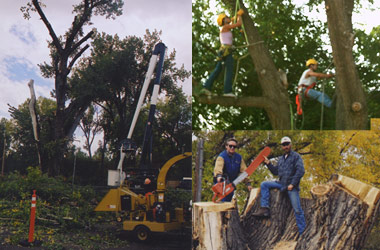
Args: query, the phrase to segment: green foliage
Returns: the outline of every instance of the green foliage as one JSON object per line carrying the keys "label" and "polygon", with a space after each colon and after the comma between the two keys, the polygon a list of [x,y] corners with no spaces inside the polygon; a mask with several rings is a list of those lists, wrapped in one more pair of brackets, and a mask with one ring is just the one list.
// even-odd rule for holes
{"label": "green foliage", "polygon": [[168,188],[165,194],[166,200],[171,202],[171,207],[183,207],[184,205],[188,205],[190,204],[190,200],[192,200],[192,195],[190,191],[179,189]]}
{"label": "green foliage", "polygon": [[[259,33],[269,50],[276,67],[284,70],[288,76],[290,100],[294,114],[296,107],[295,102],[296,88],[300,75],[305,69],[304,64],[307,58],[318,58],[321,70],[327,66],[331,60],[322,38],[327,32],[326,25],[319,20],[312,20],[303,13],[303,9],[297,7],[289,1],[250,1],[245,4],[249,13],[258,29]],[[193,3],[193,76],[199,83],[203,83],[215,66],[215,52],[219,46],[218,35],[219,30],[214,19],[217,13],[212,13],[207,1],[198,0]],[[246,108],[222,107],[218,105],[207,105],[198,103],[197,98],[193,95],[193,129],[200,129],[208,128],[217,129],[271,129],[268,118],[262,109],[254,108]],[[234,88],[238,96],[261,96],[261,88],[258,81],[258,77],[251,59],[248,57],[240,61],[237,80]],[[309,107],[305,107],[306,114],[304,128],[316,128],[317,123],[310,121],[311,116],[319,120],[321,107],[314,102]],[[245,39],[235,31],[234,36],[234,46],[245,45]],[[223,74],[216,82],[213,88],[217,93],[221,95],[223,80]],[[236,56],[240,57],[248,53],[247,47],[234,52]],[[326,83],[326,92],[331,96],[331,83]],[[327,123],[325,127],[330,129],[333,124]],[[218,13],[230,9],[218,9]],[[326,116],[330,115],[327,109]]]}
{"label": "green foliage", "polygon": [[95,193],[94,189],[89,187],[76,187],[72,189],[71,185],[67,184],[59,178],[49,178],[46,174],[42,174],[41,170],[35,167],[29,167],[27,175],[23,176],[16,172],[10,174],[0,178],[0,217],[4,219],[0,221],[0,241],[8,245],[17,245],[19,241],[27,238],[29,228],[30,202],[33,189],[36,190],[37,198],[35,236],[36,239],[42,240],[43,246],[49,249],[62,249],[69,246],[78,246],[85,249],[100,249],[104,246],[110,247],[125,244],[119,241],[114,234],[115,232],[108,229],[98,231],[94,228],[107,220],[113,220],[114,215],[110,213],[96,214],[93,211],[96,204],[96,200],[100,200],[104,194],[102,193]]}
{"label": "green foliage", "polygon": [[[319,12],[324,12],[321,0],[311,1],[299,8],[291,1],[268,1],[256,0],[254,1],[243,1],[248,11],[277,68],[286,71],[289,85],[288,90],[292,112],[296,113],[295,99],[298,81],[305,68],[305,61],[309,58],[316,58],[319,63],[319,71],[324,72],[332,61],[327,24],[305,13],[307,9]],[[223,12],[234,15],[234,6],[225,6],[220,1],[216,1],[217,6],[210,6],[210,1],[204,0],[195,0],[193,4],[193,24],[192,28],[193,38],[193,82],[199,84],[193,86],[194,94],[199,90],[215,66],[216,52],[219,46],[219,28],[216,23],[217,14]],[[218,105],[199,104],[197,95],[193,95],[193,129],[198,130],[203,129],[226,130],[233,129],[237,130],[246,129],[272,129],[268,118],[263,109],[255,108],[245,108],[225,107]],[[368,34],[361,30],[355,30],[356,42],[353,50],[362,83],[368,94],[369,117],[378,117],[380,110],[378,85],[379,73],[379,56],[373,51],[378,51],[378,27]],[[262,96],[257,73],[250,57],[248,56],[240,61],[239,68],[234,70],[237,74],[237,80],[233,87],[238,96]],[[320,129],[321,105],[315,101],[306,101],[303,108],[305,117],[293,117],[296,129]],[[324,116],[323,129],[335,129],[335,109],[324,108]],[[334,80],[321,80],[325,87],[325,92],[329,97],[333,98],[335,94]],[[223,74],[214,82],[213,91],[221,96],[223,87]],[[245,45],[245,38],[236,29],[234,33],[234,46]],[[249,52],[247,48],[239,48],[234,53],[238,59]],[[355,8],[358,13],[364,4],[355,0]],[[323,85],[319,84],[316,89],[321,91]]]}
{"label": "green foliage", "polygon": [[[96,35],[92,45],[93,47],[91,57],[83,59],[70,81],[72,97],[80,97],[84,93],[94,96],[97,104],[102,107],[102,115],[100,124],[104,132],[108,150],[108,155],[116,161],[118,157],[120,144],[127,136],[147,70],[154,46],[160,41],[161,32],[155,31],[151,33],[147,30],[146,34],[143,39],[132,35],[121,40],[117,35],[113,36],[104,33]],[[161,84],[161,91],[166,97],[157,104],[156,119],[153,130],[154,136],[152,145],[163,145],[158,147],[154,147],[153,158],[160,165],[171,157],[181,152],[183,145],[190,147],[191,130],[191,106],[182,91],[177,85],[177,81],[184,81],[191,74],[182,67],[178,68],[175,63],[176,53],[174,49],[165,60]],[[133,139],[139,147],[143,138],[149,106],[142,109],[133,134]],[[147,104],[151,96],[153,85],[150,85],[145,101]],[[135,163],[131,161],[126,163],[133,166]]]}
{"label": "green foliage", "polygon": [[[105,16],[107,19],[112,18],[110,19],[115,19],[117,15],[118,16],[122,15],[123,6],[124,4],[123,0],[112,0],[108,1],[96,0],[92,2],[91,7],[94,6],[94,11],[93,9],[94,15],[96,15]],[[85,8],[85,1],[84,1],[77,5],[74,5],[74,9],[73,12],[79,15],[83,15],[85,11],[88,11],[88,8]]]}
{"label": "green foliage", "polygon": [[[274,158],[283,154],[278,143],[283,136],[289,136],[293,142],[292,148],[302,156],[305,168],[305,175],[301,182],[301,195],[305,197],[310,197],[309,189],[314,185],[328,182],[332,174],[340,174],[354,178],[361,181],[375,186],[380,187],[379,143],[378,141],[380,131],[374,130],[372,131],[324,131],[320,132],[308,131],[227,131],[197,132],[194,135],[199,138],[204,138],[204,165],[202,185],[202,201],[211,200],[213,194],[211,190],[213,183],[213,171],[216,157],[224,150],[223,143],[228,137],[235,137],[238,141],[239,148],[237,152],[241,154],[247,165],[251,162],[264,146],[268,145],[273,149],[269,158]],[[254,188],[258,187],[262,181],[276,178],[262,164],[254,173],[250,178]],[[246,187],[242,186],[238,186],[237,193],[239,207],[243,207],[246,200]],[[193,152],[196,152],[197,140],[193,140]]]}

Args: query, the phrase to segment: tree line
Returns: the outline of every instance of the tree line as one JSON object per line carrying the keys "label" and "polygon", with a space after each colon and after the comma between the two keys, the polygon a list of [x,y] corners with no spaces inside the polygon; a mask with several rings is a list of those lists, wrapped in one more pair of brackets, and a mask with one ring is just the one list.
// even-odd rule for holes
{"label": "tree line", "polygon": [[[44,77],[54,79],[55,85],[50,98],[38,97],[36,105],[41,148],[41,170],[51,176],[67,175],[71,172],[74,158],[85,159],[84,168],[91,171],[90,165],[98,162],[98,172],[103,174],[106,168],[117,162],[121,141],[126,138],[154,46],[160,41],[161,31],[147,31],[143,38],[132,36],[122,38],[98,32],[94,29],[85,35],[83,28],[91,24],[91,16],[101,15],[107,18],[115,18],[122,14],[123,1],[119,0],[108,1],[96,0],[92,1],[84,0],[73,7],[74,19],[64,36],[57,35],[41,7],[43,3],[37,0],[32,0],[21,8],[25,18],[32,18],[32,13],[36,12],[48,30],[51,38],[48,42],[51,61],[42,63],[39,66]],[[161,84],[161,98],[157,105],[155,128],[153,136],[154,145],[160,145],[153,148],[154,161],[152,165],[156,167],[185,149],[189,150],[191,137],[191,105],[187,97],[177,83],[185,80],[190,74],[183,66],[179,67],[175,64],[176,53],[174,49],[168,53],[164,66]],[[38,166],[38,161],[36,144],[33,134],[32,124],[28,108],[29,99],[17,107],[9,105],[10,119],[2,119],[0,125],[1,148],[5,151],[3,158],[6,171],[18,170],[23,171],[28,166]],[[138,145],[142,141],[148,109],[150,107],[144,106],[135,129],[133,138]],[[87,153],[79,152],[73,144],[74,130],[81,129],[86,139],[85,146]],[[97,133],[103,137],[96,152],[90,151]],[[90,54],[83,57],[83,53],[90,48]],[[150,99],[149,93],[145,101]]]}
{"label": "tree line", "polygon": [[[368,5],[370,9],[372,1],[364,3],[357,1],[311,1],[303,6],[298,6],[292,1],[243,1],[239,0],[240,5],[245,11],[243,17],[244,31],[249,42],[245,42],[244,36],[238,30],[234,31],[234,44],[238,49],[233,53],[240,59],[238,67],[235,60],[236,81],[233,87],[238,97],[232,104],[230,99],[220,97],[209,100],[193,94],[193,128],[198,129],[318,129],[323,118],[323,129],[367,129],[369,125],[369,117],[379,117],[379,89],[376,83],[379,78],[379,57],[375,56],[379,34],[379,27],[374,27],[369,34],[361,28],[353,28],[352,13],[358,13]],[[233,16],[237,1],[225,0],[217,1],[215,6],[210,7],[205,0],[193,1],[193,89],[195,94],[215,65],[216,52],[219,45],[218,36],[219,30],[214,17],[223,12]],[[298,81],[305,68],[305,61],[310,58],[316,58],[319,63],[319,71],[335,68],[336,76],[333,80],[321,80],[317,89],[322,91],[322,81],[324,85],[324,92],[336,100],[335,108],[321,110],[321,106],[317,102],[307,101],[303,103],[304,116],[297,116],[295,99]],[[319,20],[308,14],[307,10],[317,12],[327,16],[327,22]],[[287,84],[283,85],[278,72],[280,68],[287,73]],[[221,81],[215,83],[214,91],[221,95]],[[354,102],[359,109],[354,108]]]}

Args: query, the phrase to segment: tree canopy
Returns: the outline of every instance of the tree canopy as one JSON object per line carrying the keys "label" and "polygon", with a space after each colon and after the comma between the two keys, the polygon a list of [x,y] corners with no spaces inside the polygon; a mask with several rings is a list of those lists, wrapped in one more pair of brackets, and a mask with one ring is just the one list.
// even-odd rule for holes
{"label": "tree canopy", "polygon": [[[319,63],[319,71],[325,71],[329,66],[334,69],[333,59],[330,40],[328,36],[327,22],[323,22],[307,14],[307,10],[312,10],[322,13],[326,11],[321,1],[310,1],[307,6],[298,6],[292,1],[242,1],[257,30],[277,69],[281,69],[286,72],[289,85],[287,91],[289,95],[288,101],[284,101],[282,105],[289,106],[291,124],[287,128],[300,129],[320,129],[321,105],[315,101],[306,101],[303,108],[305,117],[295,116],[296,108],[295,99],[298,81],[305,68],[305,61],[309,58],[316,58]],[[216,23],[216,15],[224,11],[232,17],[235,13],[235,1],[216,1],[216,6],[210,6],[211,1],[203,0],[195,0],[193,4],[193,122],[193,129],[274,129],[266,112],[261,108],[216,104],[207,104],[203,103],[197,93],[208,76],[215,66],[216,51],[220,45],[218,37],[219,29]],[[378,86],[374,86],[379,76],[378,67],[380,58],[373,53],[377,45],[376,41],[379,35],[377,26],[368,34],[359,28],[354,30],[355,37],[353,49],[353,53],[357,70],[366,95],[369,117],[375,117],[379,111],[378,96]],[[239,60],[239,68],[236,61],[234,74],[237,72],[233,88],[238,97],[258,97],[263,95],[263,86],[259,84],[257,66],[249,56]],[[246,45],[245,36],[238,30],[234,30],[234,44],[237,48],[234,53],[238,59],[251,52],[252,48],[239,46]],[[335,119],[335,109],[324,108],[323,129],[335,129],[337,125]],[[336,87],[335,80],[320,80],[319,82],[324,84],[325,93],[331,97],[335,95]],[[222,95],[223,74],[215,83],[213,89],[218,95]],[[356,2],[355,9],[358,13],[364,7]],[[316,88],[321,91],[323,85],[319,84]],[[250,28],[246,26],[246,31]]]}

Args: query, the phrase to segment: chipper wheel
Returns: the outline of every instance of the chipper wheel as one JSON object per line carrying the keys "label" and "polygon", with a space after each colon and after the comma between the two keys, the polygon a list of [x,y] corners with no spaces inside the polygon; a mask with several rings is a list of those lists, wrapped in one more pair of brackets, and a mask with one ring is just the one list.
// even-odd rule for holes
{"label": "chipper wheel", "polygon": [[134,234],[137,241],[141,242],[145,242],[149,240],[151,232],[150,232],[149,228],[143,225],[138,225],[134,230]]}

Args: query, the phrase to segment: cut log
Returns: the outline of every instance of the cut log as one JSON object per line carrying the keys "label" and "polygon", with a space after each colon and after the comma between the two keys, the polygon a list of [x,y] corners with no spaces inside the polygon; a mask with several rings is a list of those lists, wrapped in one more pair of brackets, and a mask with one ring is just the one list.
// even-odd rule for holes
{"label": "cut log", "polygon": [[303,234],[299,236],[294,214],[287,194],[274,189],[271,192],[271,217],[267,219],[260,219],[251,215],[260,208],[260,194],[259,189],[253,189],[250,194],[241,217],[239,221],[238,213],[233,203],[222,203],[200,202],[194,204],[193,215],[193,249],[201,250],[206,249],[274,249],[278,250],[323,249],[362,249],[379,212],[380,200],[380,190],[369,185],[351,178],[335,174],[327,184],[317,185],[311,189],[311,199],[301,199],[301,205],[304,211],[307,226]]}
{"label": "cut log", "polygon": [[232,202],[217,203],[209,202],[198,202],[194,203],[193,216],[193,249],[200,250],[209,250],[248,249],[247,242],[245,235],[240,224],[240,218],[237,210]]}

